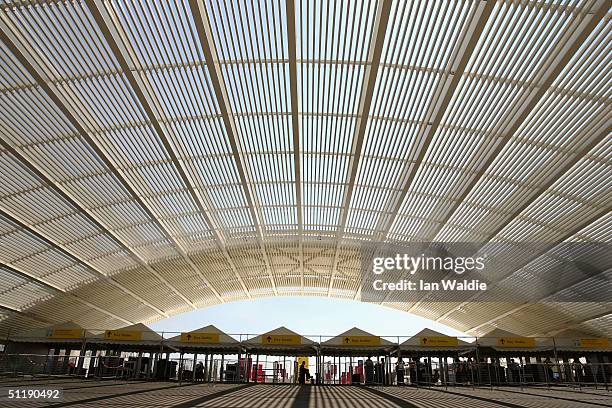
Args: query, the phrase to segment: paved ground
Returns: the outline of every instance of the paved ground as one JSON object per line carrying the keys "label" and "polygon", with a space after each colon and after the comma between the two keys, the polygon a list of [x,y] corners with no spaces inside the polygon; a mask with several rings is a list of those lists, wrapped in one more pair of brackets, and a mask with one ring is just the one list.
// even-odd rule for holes
{"label": "paved ground", "polygon": [[562,389],[500,387],[492,389],[453,388],[417,389],[409,387],[366,387],[326,386],[321,387],[282,385],[265,385],[203,384],[179,386],[173,383],[149,382],[91,381],[67,379],[30,380],[0,379],[0,389],[19,386],[40,387],[56,387],[64,389],[64,399],[60,402],[45,402],[29,401],[9,402],[5,399],[0,399],[0,408],[24,407],[28,408],[55,407],[88,408],[105,407],[126,408],[130,407],[145,408],[178,408],[197,407],[230,408],[376,408],[417,407],[421,408],[438,407],[511,407],[545,408],[552,407],[567,408],[612,407],[612,391],[589,389],[578,390]]}

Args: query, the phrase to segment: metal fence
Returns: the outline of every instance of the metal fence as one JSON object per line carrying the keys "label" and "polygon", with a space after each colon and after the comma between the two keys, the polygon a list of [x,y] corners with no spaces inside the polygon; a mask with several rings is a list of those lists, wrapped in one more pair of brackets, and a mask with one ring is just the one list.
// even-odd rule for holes
{"label": "metal fence", "polygon": [[[386,366],[377,363],[371,368],[361,363],[321,361],[320,367],[310,366],[311,376],[320,376],[322,384],[401,385],[435,387],[463,386],[474,387],[495,387],[506,386],[529,387],[533,386],[546,387],[564,386],[580,388],[589,387],[609,390],[612,382],[612,363],[550,362],[539,363],[506,361],[502,364],[497,360],[476,363],[465,359],[459,359],[450,363],[445,360],[433,361],[429,359],[411,359],[399,370],[396,359]],[[25,354],[0,354],[0,376],[20,377],[61,376],[102,379],[113,379],[168,380],[180,382],[247,382],[270,383],[297,383],[297,372],[295,359],[274,359],[258,361],[232,358],[180,358],[158,359],[126,353],[120,356],[73,356]]]}
{"label": "metal fence", "polygon": [[[409,385],[434,387],[439,386],[447,387],[452,386],[491,387],[509,386],[524,387],[536,386],[543,387],[565,386],[572,387],[591,387],[609,390],[612,379],[612,363],[588,363],[584,364],[579,362],[565,363],[515,363],[507,365],[492,363],[461,361],[450,364],[432,362],[427,364],[420,361],[407,364],[407,368],[404,372],[403,383]],[[397,372],[392,374],[391,384],[398,384],[402,382],[397,380]]]}

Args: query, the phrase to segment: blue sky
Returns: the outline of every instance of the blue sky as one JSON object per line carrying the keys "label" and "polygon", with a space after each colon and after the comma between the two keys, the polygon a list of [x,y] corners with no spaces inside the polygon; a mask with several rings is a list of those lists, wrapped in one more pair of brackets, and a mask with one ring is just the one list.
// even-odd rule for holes
{"label": "blue sky", "polygon": [[158,331],[170,331],[177,332],[188,331],[212,324],[229,334],[247,333],[254,334],[264,333],[280,326],[284,326],[301,334],[310,335],[324,335],[333,336],[341,333],[355,326],[376,335],[385,336],[412,336],[425,327],[450,335],[461,336],[465,334],[441,324],[411,314],[370,303],[319,297],[271,297],[251,300],[237,301],[218,305],[182,314],[151,324],[151,328]]}

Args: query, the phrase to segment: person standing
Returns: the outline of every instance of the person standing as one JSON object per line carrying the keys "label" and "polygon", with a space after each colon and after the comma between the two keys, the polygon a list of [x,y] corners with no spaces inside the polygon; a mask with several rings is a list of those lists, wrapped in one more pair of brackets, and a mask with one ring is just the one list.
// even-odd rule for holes
{"label": "person standing", "polygon": [[299,365],[298,378],[298,383],[301,385],[305,385],[306,379],[310,379],[311,377],[309,373],[309,371],[305,366],[305,361],[302,361],[300,367]]}
{"label": "person standing", "polygon": [[365,376],[365,381],[366,385],[371,385],[374,381],[374,364],[370,356],[368,356],[364,364]]}
{"label": "person standing", "polygon": [[383,357],[380,361],[380,378],[379,382],[383,385],[387,385],[386,369],[385,364],[385,360]]}
{"label": "person standing", "polygon": [[397,385],[404,385],[405,370],[405,366],[402,358],[400,357],[396,365],[397,383]]}

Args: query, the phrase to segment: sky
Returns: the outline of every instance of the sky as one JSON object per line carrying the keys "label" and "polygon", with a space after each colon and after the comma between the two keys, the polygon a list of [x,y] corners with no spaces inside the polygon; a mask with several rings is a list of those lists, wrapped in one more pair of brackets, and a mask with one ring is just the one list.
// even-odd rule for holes
{"label": "sky", "polygon": [[263,334],[282,325],[302,335],[319,335],[334,336],[355,327],[380,336],[412,336],[426,327],[448,335],[457,336],[465,336],[465,334],[436,322],[404,312],[371,303],[322,297],[269,297],[232,302],[213,306],[175,316],[149,325],[153,330],[160,331],[185,332],[211,324],[229,334]]}

